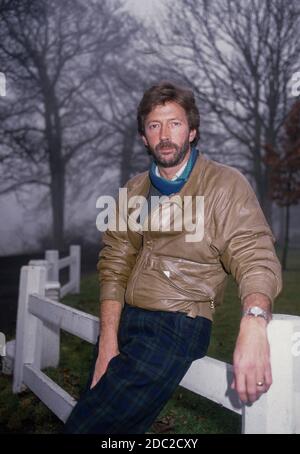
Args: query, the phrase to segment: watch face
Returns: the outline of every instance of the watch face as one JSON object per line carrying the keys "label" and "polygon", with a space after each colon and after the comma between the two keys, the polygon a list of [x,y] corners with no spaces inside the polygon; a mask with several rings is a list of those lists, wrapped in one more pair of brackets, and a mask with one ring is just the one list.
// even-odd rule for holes
{"label": "watch face", "polygon": [[243,315],[250,315],[256,317],[261,317],[265,319],[268,323],[269,318],[267,312],[263,310],[263,309],[258,306],[255,306],[248,308],[244,313]]}
{"label": "watch face", "polygon": [[253,315],[257,316],[263,313],[263,310],[261,308],[257,307],[252,307],[250,311]]}

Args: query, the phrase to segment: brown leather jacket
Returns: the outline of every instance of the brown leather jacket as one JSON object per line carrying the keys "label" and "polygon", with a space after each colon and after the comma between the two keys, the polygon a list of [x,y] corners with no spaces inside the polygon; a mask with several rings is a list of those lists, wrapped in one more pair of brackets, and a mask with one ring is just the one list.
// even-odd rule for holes
{"label": "brown leather jacket", "polygon": [[[228,274],[232,274],[239,286],[239,295],[242,301],[250,293],[259,292],[268,296],[272,303],[281,290],[281,268],[273,246],[274,238],[252,189],[244,176],[235,169],[215,162],[200,154],[189,178],[179,193],[169,197],[169,201],[179,205],[177,194],[184,200],[184,196],[204,196],[204,235],[202,241],[186,242],[187,230],[154,231],[150,230],[137,231],[136,222],[133,215],[135,209],[128,209],[128,217],[122,209],[123,205],[117,205],[117,215],[121,214],[132,228],[125,231],[107,230],[103,235],[104,246],[99,255],[98,269],[100,282],[100,301],[111,299],[150,310],[181,311],[192,317],[200,315],[211,319],[216,306],[221,304]],[[126,185],[128,192],[128,197],[140,195],[146,197],[149,191],[150,182],[147,171],[130,179]],[[171,226],[174,221],[175,211],[171,217]],[[193,211],[193,221],[197,220]]]}

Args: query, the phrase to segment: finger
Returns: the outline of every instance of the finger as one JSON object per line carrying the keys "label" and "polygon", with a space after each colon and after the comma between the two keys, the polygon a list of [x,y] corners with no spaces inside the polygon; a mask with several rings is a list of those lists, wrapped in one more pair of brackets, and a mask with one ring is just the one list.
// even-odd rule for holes
{"label": "finger", "polygon": [[238,373],[235,373],[235,388],[238,394],[241,401],[245,403],[246,402],[247,402],[248,397],[246,391],[246,379],[244,374],[240,373],[236,372]]}
{"label": "finger", "polygon": [[257,383],[257,393],[259,398],[262,394],[263,394],[267,392],[269,390],[270,386],[267,386],[265,381],[263,385],[259,385],[258,383],[262,382],[262,380],[258,380]]}
{"label": "finger", "polygon": [[258,393],[264,392],[266,387],[265,386],[265,381],[266,383],[265,376],[265,369],[262,364],[261,366],[257,366],[256,373],[256,385]]}
{"label": "finger", "polygon": [[[264,369],[259,369],[257,372],[256,377],[257,389],[260,395],[268,391],[272,383],[272,374],[270,362],[269,362],[265,365]],[[259,383],[263,383],[262,387],[261,385],[260,387]]]}
{"label": "finger", "polygon": [[90,389],[91,389],[98,383],[101,378],[103,374],[94,373],[94,374],[91,386],[90,385]]}
{"label": "finger", "polygon": [[119,352],[118,354],[110,358],[104,369],[102,363],[101,368],[98,364],[98,360],[97,360],[95,368],[94,374],[90,388],[91,389],[95,386],[106,372],[112,360],[113,359],[117,356],[118,356]]}
{"label": "finger", "polygon": [[255,371],[252,371],[252,370],[248,372],[246,378],[246,387],[247,401],[252,403],[253,402],[259,397],[259,394],[257,388],[257,384],[256,375]]}
{"label": "finger", "polygon": [[236,388],[236,384],[235,379],[234,377],[230,386],[231,389],[235,389]]}
{"label": "finger", "polygon": [[97,383],[99,381],[95,379],[95,376],[92,381],[92,383],[90,387],[91,390]]}
{"label": "finger", "polygon": [[270,386],[271,386],[273,381],[272,376],[271,366],[269,362],[268,364],[265,371],[265,381],[266,391],[269,390]]}

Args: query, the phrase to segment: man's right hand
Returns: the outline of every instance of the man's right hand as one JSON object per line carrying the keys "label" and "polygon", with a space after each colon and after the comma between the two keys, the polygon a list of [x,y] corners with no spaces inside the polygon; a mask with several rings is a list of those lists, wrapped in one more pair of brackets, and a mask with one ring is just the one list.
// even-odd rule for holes
{"label": "man's right hand", "polygon": [[100,306],[100,334],[97,360],[95,366],[92,383],[90,389],[92,389],[98,382],[104,374],[111,359],[119,354],[118,337],[118,329],[122,308],[120,302],[113,300],[103,300]]}
{"label": "man's right hand", "polygon": [[98,355],[95,366],[93,378],[92,383],[90,389],[92,389],[98,382],[107,370],[107,367],[111,359],[119,354],[119,352],[118,348],[115,348],[111,349],[107,348],[105,349],[100,346]]}

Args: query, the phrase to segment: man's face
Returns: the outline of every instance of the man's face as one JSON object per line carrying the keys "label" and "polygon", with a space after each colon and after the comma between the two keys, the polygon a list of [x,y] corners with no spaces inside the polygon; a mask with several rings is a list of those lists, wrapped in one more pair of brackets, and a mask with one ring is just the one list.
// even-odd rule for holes
{"label": "man's face", "polygon": [[185,111],[180,105],[175,102],[169,102],[164,105],[157,106],[150,112],[146,118],[144,127],[145,133],[142,137],[144,143],[149,149],[158,165],[162,167],[172,167],[176,166],[182,162],[187,154],[190,150],[190,144],[196,136],[196,129],[190,130],[187,117]]}

